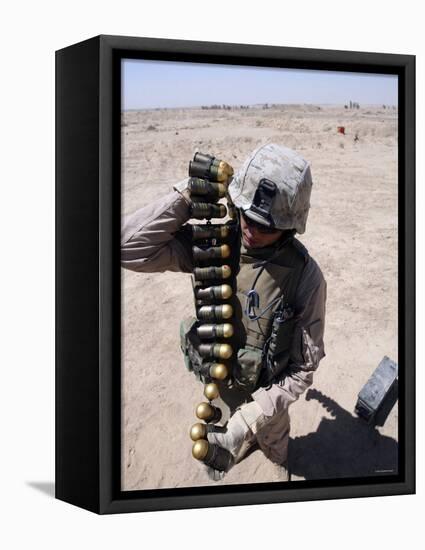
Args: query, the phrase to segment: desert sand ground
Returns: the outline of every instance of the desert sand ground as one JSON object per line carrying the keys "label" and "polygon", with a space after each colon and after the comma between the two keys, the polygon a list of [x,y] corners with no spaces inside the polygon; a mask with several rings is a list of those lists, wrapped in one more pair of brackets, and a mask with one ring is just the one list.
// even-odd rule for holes
{"label": "desert sand ground", "polygon": [[[128,214],[169,192],[175,182],[186,177],[188,164],[195,151],[209,152],[229,162],[237,169],[253,149],[266,142],[275,142],[295,149],[311,162],[314,185],[307,231],[300,238],[320,265],[328,284],[327,314],[325,338],[326,357],[321,362],[312,387],[291,409],[290,467],[293,480],[364,476],[397,471],[397,404],[393,407],[382,426],[370,427],[354,415],[354,408],[358,393],[385,354],[397,362],[397,110],[373,106],[350,110],[340,106],[277,106],[269,109],[260,108],[223,110],[181,109],[123,112],[122,135],[122,215]],[[177,273],[143,274],[122,270],[122,487],[127,490],[277,481],[282,473],[258,450],[233,468],[221,482],[210,481],[202,465],[192,458],[188,430],[195,420],[194,408],[202,399],[202,386],[185,368],[179,346],[179,324],[181,319],[194,313],[190,275]],[[337,126],[346,126],[346,136],[337,133]]]}

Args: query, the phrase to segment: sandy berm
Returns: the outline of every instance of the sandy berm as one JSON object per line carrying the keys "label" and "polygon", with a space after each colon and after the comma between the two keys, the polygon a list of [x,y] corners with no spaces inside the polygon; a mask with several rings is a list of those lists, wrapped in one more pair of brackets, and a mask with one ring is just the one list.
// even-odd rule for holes
{"label": "sandy berm", "polygon": [[[298,150],[311,164],[314,185],[306,233],[300,239],[320,265],[328,284],[327,314],[325,336],[326,357],[322,360],[312,386],[290,409],[291,419],[290,467],[293,480],[367,476],[395,473],[397,468],[397,404],[393,407],[382,426],[369,427],[353,413],[357,395],[385,354],[397,362],[397,208],[397,109],[373,106],[347,110],[343,106],[262,106],[245,109],[165,109],[123,112],[122,117],[122,216],[129,214],[170,191],[173,184],[187,176],[188,163],[197,149],[228,161],[236,170],[252,150],[261,144],[273,142]],[[191,457],[190,426],[196,421],[195,406],[203,400],[202,385],[185,367],[179,345],[179,322],[194,313],[190,275],[179,273],[144,274],[122,270],[122,489],[127,490],[278,481],[281,477],[281,471],[257,449],[236,466],[219,482],[209,480],[202,464]],[[338,126],[345,126],[345,136],[337,132]]]}

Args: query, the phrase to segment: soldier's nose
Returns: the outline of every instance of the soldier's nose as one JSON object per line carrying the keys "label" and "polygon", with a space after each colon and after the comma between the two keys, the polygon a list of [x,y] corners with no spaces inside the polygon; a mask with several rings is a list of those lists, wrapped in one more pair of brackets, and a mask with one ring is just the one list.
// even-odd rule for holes
{"label": "soldier's nose", "polygon": [[247,227],[245,232],[248,237],[249,238],[255,237],[254,236],[254,231],[251,227]]}
{"label": "soldier's nose", "polygon": [[256,227],[254,226],[250,226],[248,227],[248,231],[250,235],[250,236],[254,237],[258,237],[260,233]]}

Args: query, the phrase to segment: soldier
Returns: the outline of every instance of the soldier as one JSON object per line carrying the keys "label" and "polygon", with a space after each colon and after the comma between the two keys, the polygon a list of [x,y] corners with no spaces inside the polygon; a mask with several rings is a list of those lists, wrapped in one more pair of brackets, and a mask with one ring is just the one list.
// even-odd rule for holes
{"label": "soldier", "polygon": [[[209,428],[208,443],[214,446],[216,461],[209,464],[212,477],[216,480],[235,463],[239,462],[253,445],[258,445],[268,459],[281,466],[281,479],[288,479],[287,463],[290,424],[288,408],[312,383],[314,373],[325,354],[323,341],[325,317],[326,283],[319,267],[302,244],[295,237],[295,233],[304,233],[309,210],[312,181],[309,164],[296,152],[273,143],[255,149],[229,183],[229,193],[238,211],[241,230],[240,268],[237,278],[237,318],[238,351],[233,386],[221,396],[230,408],[231,415],[223,431]],[[174,186],[174,192],[137,211],[125,221],[122,236],[122,266],[139,272],[193,271],[191,241],[182,227],[190,217],[190,197],[186,179]],[[191,369],[197,372],[197,365],[191,364]]]}

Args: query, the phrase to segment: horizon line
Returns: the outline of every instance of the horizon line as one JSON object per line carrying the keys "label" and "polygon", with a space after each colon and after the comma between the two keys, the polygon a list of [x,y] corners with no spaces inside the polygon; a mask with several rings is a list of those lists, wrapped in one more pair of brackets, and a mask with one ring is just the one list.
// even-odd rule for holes
{"label": "horizon line", "polygon": [[[237,103],[232,104],[230,103],[224,103],[180,106],[166,107],[151,107],[127,108],[129,109],[121,108],[121,112],[140,111],[165,110],[186,109],[223,110],[223,106],[232,108],[251,107],[261,107],[265,105],[268,105],[270,109],[283,106],[295,106],[334,107],[347,107],[348,110],[359,110],[353,107],[348,107],[349,103],[289,103],[272,103],[266,102],[264,103],[255,103],[251,104]],[[359,105],[359,109],[367,107],[392,108],[393,110],[398,108],[397,104],[389,103],[364,103]]]}

